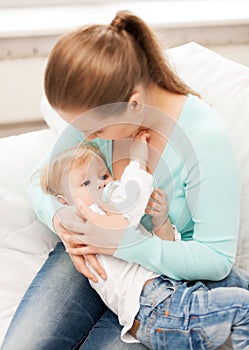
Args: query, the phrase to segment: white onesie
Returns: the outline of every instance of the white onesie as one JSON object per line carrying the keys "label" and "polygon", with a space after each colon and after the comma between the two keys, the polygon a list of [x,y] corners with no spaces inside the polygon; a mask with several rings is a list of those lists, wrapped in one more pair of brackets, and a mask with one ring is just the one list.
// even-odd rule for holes
{"label": "white onesie", "polygon": [[[97,292],[105,303],[112,311],[118,315],[119,321],[123,328],[121,334],[121,338],[126,342],[139,342],[129,334],[129,330],[139,309],[139,298],[145,282],[149,279],[158,276],[154,273],[137,264],[131,264],[114,257],[101,254],[97,256],[100,263],[107,273],[107,279],[105,282],[98,276],[98,284],[89,280],[90,284]],[[153,176],[142,169],[141,170],[139,161],[131,161],[124,171],[119,181],[114,181],[107,185],[102,199],[109,202],[129,220],[130,224],[137,226],[145,212],[146,207],[153,189]],[[106,213],[94,203],[89,207],[94,211],[103,215]],[[90,265],[88,265],[92,272],[96,274]]]}
{"label": "white onesie", "polygon": [[107,201],[115,207],[118,211],[120,213],[127,218],[130,224],[137,226],[145,212],[145,210],[152,192],[153,190],[153,176],[146,171],[140,168],[140,161],[132,160],[125,168],[120,180],[109,183],[105,188],[103,192],[102,199],[103,201]]}

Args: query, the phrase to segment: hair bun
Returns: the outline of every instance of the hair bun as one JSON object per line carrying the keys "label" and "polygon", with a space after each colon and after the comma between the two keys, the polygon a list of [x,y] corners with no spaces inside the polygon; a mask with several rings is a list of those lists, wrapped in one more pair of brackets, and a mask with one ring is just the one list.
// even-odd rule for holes
{"label": "hair bun", "polygon": [[120,32],[126,28],[126,23],[125,19],[124,19],[117,14],[115,18],[112,21],[110,25],[110,28],[115,31],[119,33]]}

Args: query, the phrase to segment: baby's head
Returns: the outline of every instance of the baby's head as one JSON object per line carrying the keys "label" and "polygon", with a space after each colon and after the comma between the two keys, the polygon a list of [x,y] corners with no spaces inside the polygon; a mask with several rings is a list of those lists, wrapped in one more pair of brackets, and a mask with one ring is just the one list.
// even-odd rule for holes
{"label": "baby's head", "polygon": [[103,154],[99,150],[98,146],[92,143],[84,142],[68,149],[60,153],[50,161],[49,165],[48,165],[42,169],[41,178],[41,187],[44,192],[55,196],[62,204],[73,205],[75,204],[76,199],[80,199],[88,205],[90,205],[101,199],[102,190],[106,185],[113,180],[107,168]]}

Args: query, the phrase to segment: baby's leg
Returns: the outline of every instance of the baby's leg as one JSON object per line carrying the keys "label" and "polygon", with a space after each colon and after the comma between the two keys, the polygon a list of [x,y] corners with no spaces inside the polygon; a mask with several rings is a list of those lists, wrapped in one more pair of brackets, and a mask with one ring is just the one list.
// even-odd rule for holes
{"label": "baby's leg", "polygon": [[216,288],[209,291],[201,290],[195,291],[191,297],[191,304],[189,312],[189,329],[201,328],[204,336],[213,346],[213,348],[216,348],[224,343],[231,334],[233,349],[240,350],[244,350],[249,348],[249,292],[241,288],[231,287],[225,287],[223,288]]}
{"label": "baby's leg", "polygon": [[146,340],[145,344],[152,349],[176,349],[193,350],[216,349],[225,342],[231,334],[234,349],[239,350],[249,349],[249,292],[245,289],[233,287],[217,288],[209,290],[200,282],[198,282],[189,288],[187,283],[179,283],[176,287],[172,295],[165,299],[160,300],[160,296],[157,296],[155,300],[151,300],[150,296],[146,295],[137,317],[140,322],[140,326],[137,332],[138,339],[142,341]]}

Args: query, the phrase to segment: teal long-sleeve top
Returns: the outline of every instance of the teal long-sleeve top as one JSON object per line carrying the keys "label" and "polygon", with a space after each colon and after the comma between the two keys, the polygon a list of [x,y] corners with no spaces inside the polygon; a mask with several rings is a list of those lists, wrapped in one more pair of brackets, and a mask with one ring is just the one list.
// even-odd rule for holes
{"label": "teal long-sleeve top", "polygon": [[[148,234],[152,228],[151,217],[145,214],[137,228],[128,228],[119,247],[114,255],[131,263],[137,263],[157,273],[166,275],[177,280],[196,280],[200,279],[219,280],[225,277],[230,271],[235,259],[239,228],[240,206],[240,177],[238,164],[230,134],[217,112],[202,100],[192,95],[188,95],[179,119],[166,145],[154,173],[154,186],[162,189],[166,192],[171,222],[175,225],[182,236],[182,241],[176,242],[161,240],[157,236]],[[41,220],[53,230],[52,219],[57,207],[51,197],[42,193],[40,187],[31,182],[29,186],[29,194],[37,215]],[[52,153],[56,153],[72,145],[84,140],[83,133],[69,126],[59,138]],[[94,141],[99,144],[101,150],[106,157],[107,165],[112,173],[112,141],[97,139]]]}

